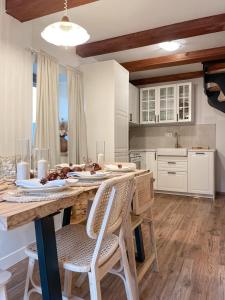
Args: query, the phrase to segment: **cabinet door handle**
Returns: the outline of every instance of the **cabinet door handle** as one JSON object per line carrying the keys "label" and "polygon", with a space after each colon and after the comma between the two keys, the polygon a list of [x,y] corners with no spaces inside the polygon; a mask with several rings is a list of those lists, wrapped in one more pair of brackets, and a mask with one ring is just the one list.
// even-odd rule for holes
{"label": "cabinet door handle", "polygon": [[178,121],[178,113],[177,115],[177,123]]}
{"label": "cabinet door handle", "polygon": [[130,113],[130,122],[132,122],[132,113]]}
{"label": "cabinet door handle", "polygon": [[157,121],[159,124],[159,114],[157,117],[158,121]]}
{"label": "cabinet door handle", "polygon": [[176,164],[176,162],[170,161],[169,160],[168,164]]}
{"label": "cabinet door handle", "polygon": [[156,122],[156,114],[155,116],[155,124]]}
{"label": "cabinet door handle", "polygon": [[168,172],[169,175],[176,175],[176,172]]}
{"label": "cabinet door handle", "polygon": [[155,153],[155,161],[156,159],[156,151]]}

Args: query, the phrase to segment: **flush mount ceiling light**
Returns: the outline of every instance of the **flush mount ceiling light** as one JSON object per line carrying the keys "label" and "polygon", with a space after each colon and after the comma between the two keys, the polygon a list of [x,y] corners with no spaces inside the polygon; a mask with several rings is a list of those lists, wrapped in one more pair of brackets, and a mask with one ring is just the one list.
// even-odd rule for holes
{"label": "flush mount ceiling light", "polygon": [[65,13],[60,22],[57,22],[49,25],[43,30],[41,34],[42,38],[48,42],[57,46],[66,46],[64,47],[76,46],[84,43],[89,40],[90,36],[86,30],[82,27],[79,25],[72,22],[70,22],[68,15],[68,9],[67,0],[65,0],[64,5]]}
{"label": "flush mount ceiling light", "polygon": [[168,41],[170,42],[164,42],[159,44],[160,48],[161,48],[167,51],[174,51],[178,49],[179,47],[180,49],[180,44],[178,42],[172,41]]}

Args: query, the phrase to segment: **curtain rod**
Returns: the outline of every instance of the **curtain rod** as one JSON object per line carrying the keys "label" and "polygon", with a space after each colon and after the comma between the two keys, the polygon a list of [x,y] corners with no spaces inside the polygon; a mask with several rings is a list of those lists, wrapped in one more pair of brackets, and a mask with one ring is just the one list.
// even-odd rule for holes
{"label": "curtain rod", "polygon": [[[45,53],[50,56],[51,56],[50,54],[42,50],[38,50],[34,48],[30,47],[26,47],[25,49],[29,51],[33,54],[37,54],[36,55],[41,52]],[[66,65],[61,63],[58,64],[63,67],[72,69],[79,74],[83,75],[82,74],[82,72],[75,67],[70,65]],[[57,58],[53,56],[51,57],[55,58],[57,61]]]}

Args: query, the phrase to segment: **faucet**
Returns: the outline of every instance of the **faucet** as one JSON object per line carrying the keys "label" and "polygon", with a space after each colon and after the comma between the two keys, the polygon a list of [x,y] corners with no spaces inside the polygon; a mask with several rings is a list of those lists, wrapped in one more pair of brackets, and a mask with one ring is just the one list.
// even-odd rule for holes
{"label": "faucet", "polygon": [[179,135],[176,131],[174,134],[175,139],[176,137],[175,148],[179,148],[180,147],[179,142]]}

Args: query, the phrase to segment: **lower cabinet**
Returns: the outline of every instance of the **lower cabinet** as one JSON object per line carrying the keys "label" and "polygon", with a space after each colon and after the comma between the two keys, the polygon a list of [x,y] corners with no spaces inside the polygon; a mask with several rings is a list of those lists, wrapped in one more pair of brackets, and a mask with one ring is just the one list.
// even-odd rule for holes
{"label": "lower cabinet", "polygon": [[144,155],[146,155],[145,159],[146,163],[146,168],[152,171],[153,172],[154,184],[154,189],[157,189],[157,159],[156,151],[151,151],[153,152],[146,152],[146,154]]}
{"label": "lower cabinet", "polygon": [[214,177],[215,179],[214,164],[214,152],[194,151],[189,151],[188,156],[188,192],[190,193],[201,194],[214,195],[215,191],[215,182]]}
{"label": "lower cabinet", "polygon": [[188,174],[187,176],[188,171],[187,162],[187,157],[159,156],[158,157],[158,182],[157,189],[160,190],[175,192],[183,192],[183,193],[187,192],[187,180]]}
{"label": "lower cabinet", "polygon": [[176,192],[187,192],[187,174],[186,172],[178,171],[158,171],[158,184],[157,188],[158,190],[162,190]]}

